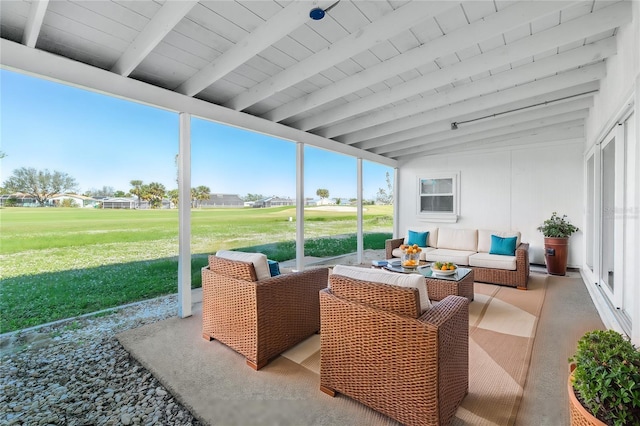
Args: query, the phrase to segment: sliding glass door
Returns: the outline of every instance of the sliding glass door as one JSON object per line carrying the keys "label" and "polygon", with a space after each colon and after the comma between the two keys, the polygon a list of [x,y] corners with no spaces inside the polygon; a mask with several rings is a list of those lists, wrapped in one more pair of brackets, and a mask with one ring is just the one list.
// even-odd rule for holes
{"label": "sliding glass door", "polygon": [[620,305],[618,301],[615,274],[615,260],[621,253],[617,253],[616,234],[616,158],[616,134],[615,129],[605,140],[601,145],[601,172],[600,211],[601,224],[600,229],[600,259],[599,278],[600,284],[612,303],[619,309]]}

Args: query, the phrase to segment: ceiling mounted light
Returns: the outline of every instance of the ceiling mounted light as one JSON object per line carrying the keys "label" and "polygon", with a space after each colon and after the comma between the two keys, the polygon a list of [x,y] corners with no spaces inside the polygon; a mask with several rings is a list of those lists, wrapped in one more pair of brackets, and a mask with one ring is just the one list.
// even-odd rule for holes
{"label": "ceiling mounted light", "polygon": [[318,8],[314,8],[310,11],[309,15],[311,19],[316,20],[320,20],[324,18],[325,14],[329,11],[341,1],[339,0],[333,4],[325,9]]}

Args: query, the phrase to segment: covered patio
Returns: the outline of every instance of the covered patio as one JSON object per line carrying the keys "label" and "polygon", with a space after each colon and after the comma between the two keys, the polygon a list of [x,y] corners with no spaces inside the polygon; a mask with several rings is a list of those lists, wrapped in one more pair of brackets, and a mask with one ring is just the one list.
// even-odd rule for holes
{"label": "covered patio", "polygon": [[[358,262],[362,263],[362,161],[381,163],[394,168],[394,236],[404,236],[412,226],[429,226],[515,230],[530,244],[530,263],[544,265],[543,236],[535,229],[554,211],[566,215],[582,230],[570,239],[569,262],[605,327],[624,332],[640,345],[640,283],[635,266],[640,252],[639,116],[636,110],[640,100],[640,1],[578,1],[323,1],[81,1],[15,0],[0,4],[0,64],[3,68],[179,113],[180,260],[178,286],[179,317],[192,316],[190,261],[191,118],[196,117],[275,136],[297,144],[297,270],[304,270],[304,147],[314,146],[357,158],[358,218]],[[445,215],[422,207],[420,184],[423,180],[452,178],[454,203]]]}

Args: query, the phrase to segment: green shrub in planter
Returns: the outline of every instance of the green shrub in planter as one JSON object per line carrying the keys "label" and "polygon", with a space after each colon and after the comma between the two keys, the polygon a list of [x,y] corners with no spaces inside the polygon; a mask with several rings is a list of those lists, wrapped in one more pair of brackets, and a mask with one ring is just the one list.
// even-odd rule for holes
{"label": "green shrub in planter", "polygon": [[537,230],[543,233],[544,237],[561,238],[568,238],[575,232],[580,230],[569,222],[566,215],[558,216],[557,212],[553,212],[550,218],[544,221],[542,225],[537,228]]}
{"label": "green shrub in planter", "polygon": [[618,426],[627,425],[640,425],[640,353],[629,340],[613,330],[597,330],[586,333],[578,342],[576,354],[568,360],[576,364],[573,386],[577,397],[585,408],[605,424]]}

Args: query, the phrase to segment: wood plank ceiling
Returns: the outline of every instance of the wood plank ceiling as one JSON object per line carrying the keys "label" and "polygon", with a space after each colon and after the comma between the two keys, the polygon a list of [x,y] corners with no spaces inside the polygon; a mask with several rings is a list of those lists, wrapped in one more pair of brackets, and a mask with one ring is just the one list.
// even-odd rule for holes
{"label": "wood plank ceiling", "polygon": [[[51,53],[240,112],[246,113],[396,160],[441,153],[583,137],[585,119],[606,69],[606,60],[616,54],[616,30],[631,19],[631,1],[423,1],[281,1],[263,0],[171,1],[51,1],[3,0],[0,5],[0,38]],[[313,7],[326,8],[335,4],[322,20],[311,20],[309,14]]]}

